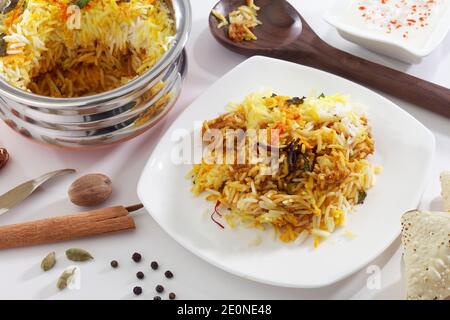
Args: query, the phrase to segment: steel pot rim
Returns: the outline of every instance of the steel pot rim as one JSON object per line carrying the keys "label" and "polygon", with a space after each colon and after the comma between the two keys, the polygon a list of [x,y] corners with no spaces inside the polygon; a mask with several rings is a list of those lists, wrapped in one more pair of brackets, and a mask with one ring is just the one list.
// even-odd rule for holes
{"label": "steel pot rim", "polygon": [[192,24],[192,14],[190,0],[169,0],[174,8],[175,18],[177,27],[175,43],[158,61],[151,69],[127,83],[115,89],[97,94],[88,96],[69,98],[59,98],[43,96],[28,92],[18,88],[8,83],[0,77],[0,94],[14,101],[36,107],[44,107],[48,109],[68,109],[75,108],[78,110],[91,107],[93,105],[113,100],[121,97],[140,88],[162,72],[176,60],[182,52],[188,39]]}

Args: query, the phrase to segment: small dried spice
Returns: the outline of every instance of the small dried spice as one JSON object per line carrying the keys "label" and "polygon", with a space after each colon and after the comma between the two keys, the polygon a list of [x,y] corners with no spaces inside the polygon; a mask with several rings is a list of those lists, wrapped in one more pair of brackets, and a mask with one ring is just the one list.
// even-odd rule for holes
{"label": "small dried spice", "polygon": [[111,267],[116,268],[118,267],[118,262],[116,260],[112,260],[114,261],[111,261],[110,265],[111,263]]}
{"label": "small dried spice", "polygon": [[296,97],[294,97],[290,99],[286,100],[286,103],[290,105],[298,105],[303,104],[305,99],[307,98],[303,96],[302,98]]}
{"label": "small dried spice", "polygon": [[162,293],[164,291],[164,287],[161,285],[157,285],[155,289],[157,291],[155,292]]}
{"label": "small dried spice", "polygon": [[68,194],[71,201],[75,205],[88,207],[98,205],[104,202],[111,196],[112,192],[112,183],[110,179],[106,176],[102,174],[90,174],[83,176],[73,182],[69,189]]}
{"label": "small dried spice", "polygon": [[1,169],[5,166],[9,159],[9,154],[5,148],[0,148],[0,169]]}
{"label": "small dried spice", "polygon": [[140,271],[138,273],[137,271],[136,277],[141,280],[145,277],[144,273]]}
{"label": "small dried spice", "polygon": [[163,299],[159,296],[156,296],[152,299],[155,300],[161,300]]}
{"label": "small dried spice", "polygon": [[152,261],[151,263],[151,267],[153,270],[157,270],[159,266],[157,262],[156,261]]}
{"label": "small dried spice", "polygon": [[136,252],[132,255],[132,260],[137,263],[141,261],[142,258],[141,254],[140,254]]}
{"label": "small dried spice", "polygon": [[64,271],[59,278],[57,282],[57,288],[61,290],[65,289],[68,285],[70,281],[70,279],[74,274],[76,270],[76,269],[74,266],[73,268],[69,268]]}
{"label": "small dried spice", "polygon": [[5,33],[1,33],[0,36],[0,57],[3,57],[7,55],[7,44],[4,38],[6,35]]}
{"label": "small dried spice", "polygon": [[66,255],[69,260],[74,261],[87,261],[93,259],[93,256],[87,251],[83,249],[77,248],[72,248],[67,250],[66,251]]}
{"label": "small dried spice", "polygon": [[287,147],[287,152],[288,172],[290,173],[294,173],[297,168],[299,163],[300,157],[303,158],[303,170],[306,172],[311,172],[313,167],[311,164],[309,159],[307,155],[302,152],[302,145],[301,143],[300,145],[298,141],[291,141]]}
{"label": "small dried spice", "polygon": [[143,291],[141,287],[137,286],[133,288],[133,293],[136,295],[141,295]]}
{"label": "small dried spice", "polygon": [[56,263],[56,254],[55,252],[51,252],[42,260],[41,264],[41,268],[45,271],[47,271],[53,268]]}
{"label": "small dried spice", "polygon": [[215,215],[219,215],[217,216],[222,217],[222,215],[218,210],[219,206],[220,208],[221,202],[219,201],[217,201],[213,212],[212,213],[210,217],[211,217],[212,221],[220,227],[220,228],[225,229],[224,225],[223,225],[215,219]]}
{"label": "small dried spice", "polygon": [[367,195],[367,193],[363,190],[364,191],[359,191],[358,194],[358,199],[357,204],[361,204],[365,202],[364,201]]}
{"label": "small dried spice", "polygon": [[171,300],[175,300],[176,298],[176,294],[172,292],[169,294],[169,299]]}
{"label": "small dried spice", "polygon": [[321,93],[318,97],[318,99],[322,98],[326,98],[325,97],[324,93]]}
{"label": "small dried spice", "polygon": [[173,276],[173,273],[169,270],[165,272],[165,277],[169,279],[173,278],[174,274]]}

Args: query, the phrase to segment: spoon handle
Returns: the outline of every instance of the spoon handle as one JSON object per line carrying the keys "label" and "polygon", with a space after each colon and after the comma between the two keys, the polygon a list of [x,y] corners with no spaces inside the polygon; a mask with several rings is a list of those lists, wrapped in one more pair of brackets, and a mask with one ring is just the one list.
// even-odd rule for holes
{"label": "spoon handle", "polygon": [[369,86],[406,101],[450,118],[450,89],[438,85],[390,68],[368,61],[335,48],[327,44],[318,37],[312,41],[302,41],[297,43],[293,51],[288,52],[286,58],[292,61],[330,72],[361,84]]}

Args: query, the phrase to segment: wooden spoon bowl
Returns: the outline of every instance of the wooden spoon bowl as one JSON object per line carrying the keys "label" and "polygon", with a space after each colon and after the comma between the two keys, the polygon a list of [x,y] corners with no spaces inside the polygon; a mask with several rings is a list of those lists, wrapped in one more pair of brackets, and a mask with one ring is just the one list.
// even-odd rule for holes
{"label": "wooden spoon bowl", "polygon": [[[258,38],[258,42],[252,41],[235,42],[229,39],[226,28],[217,29],[218,21],[212,14],[209,20],[211,30],[214,30],[213,34],[220,43],[225,44],[232,50],[235,51],[239,48],[243,50],[257,50],[263,48],[269,50],[278,47],[284,47],[296,41],[300,36],[302,32],[302,23],[301,18],[296,10],[288,2],[282,1],[260,0],[257,5],[264,6],[265,10],[258,11],[258,18],[263,24],[253,30],[255,34]],[[241,0],[230,0],[228,1],[221,1],[216,5],[214,9],[222,13],[228,13],[234,10],[244,2]],[[262,26],[271,26],[269,28]]]}
{"label": "wooden spoon bowl", "polygon": [[[384,92],[393,96],[450,118],[450,89],[438,85],[390,68],[366,60],[332,47],[322,40],[310,27],[294,7],[284,0],[258,0],[257,5],[261,8],[258,12],[258,19],[263,23],[252,30],[259,40],[236,42],[229,39],[227,27],[218,28],[219,21],[211,14],[209,20],[210,31],[217,41],[229,49],[245,56],[262,55],[291,61],[333,73],[348,79]],[[244,4],[244,0],[222,0],[213,8],[225,16],[238,7]]]}

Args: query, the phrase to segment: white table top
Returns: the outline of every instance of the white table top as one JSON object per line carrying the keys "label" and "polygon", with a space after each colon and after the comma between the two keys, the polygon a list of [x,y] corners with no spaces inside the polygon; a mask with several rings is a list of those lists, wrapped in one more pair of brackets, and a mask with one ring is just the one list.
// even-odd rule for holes
{"label": "white table top", "polygon": [[[401,248],[398,240],[371,264],[381,268],[381,287],[376,290],[365,284],[374,281],[372,268],[362,270],[350,277],[329,287],[317,289],[293,289],[273,287],[246,280],[227,273],[210,265],[184,249],[168,236],[143,209],[136,217],[137,231],[52,245],[46,245],[0,252],[0,299],[114,299],[133,298],[132,287],[140,284],[145,290],[140,299],[151,299],[155,294],[154,288],[158,283],[166,287],[166,293],[174,291],[180,299],[391,299],[400,299],[404,297],[403,281],[401,274]],[[61,168],[74,168],[78,170],[77,176],[88,173],[99,172],[109,175],[113,180],[115,191],[108,205],[137,203],[136,185],[141,172],[158,139],[178,114],[211,84],[246,58],[229,51],[217,44],[209,33],[207,19],[215,0],[192,1],[193,13],[193,29],[187,48],[189,63],[189,69],[181,98],[168,117],[153,129],[134,140],[112,148],[90,151],[66,151],[47,148],[24,139],[0,122],[0,146],[6,147],[11,155],[10,164],[0,172],[0,194],[21,182],[34,178],[43,173]],[[410,66],[375,54],[341,39],[333,28],[329,27],[321,16],[332,0],[313,1],[303,0],[291,0],[292,4],[297,8],[315,31],[327,42],[339,48],[370,60],[390,66],[450,88],[450,36],[446,38],[440,47],[418,65]],[[436,138],[436,152],[432,172],[420,208],[439,210],[441,204],[439,197],[440,191],[438,176],[442,170],[450,170],[450,120],[398,100],[391,99],[432,130]],[[19,207],[0,217],[0,223],[3,225],[81,211],[67,200],[66,190],[76,176],[66,176],[48,185]],[[55,287],[56,280],[63,268],[71,264],[63,258],[65,249],[75,246],[87,249],[95,256],[95,261],[81,264],[81,290],[66,290],[60,293]],[[40,260],[50,251],[56,251],[60,259],[52,271],[44,273],[39,269]],[[145,259],[138,265],[131,261],[131,254],[136,251],[141,252]],[[176,276],[171,280],[165,279],[162,272],[170,268]],[[156,273],[149,268],[152,260],[160,262],[160,270]],[[135,272],[142,270],[147,276],[142,282],[136,279]],[[118,260],[121,266],[114,271],[109,265],[112,259]]]}

